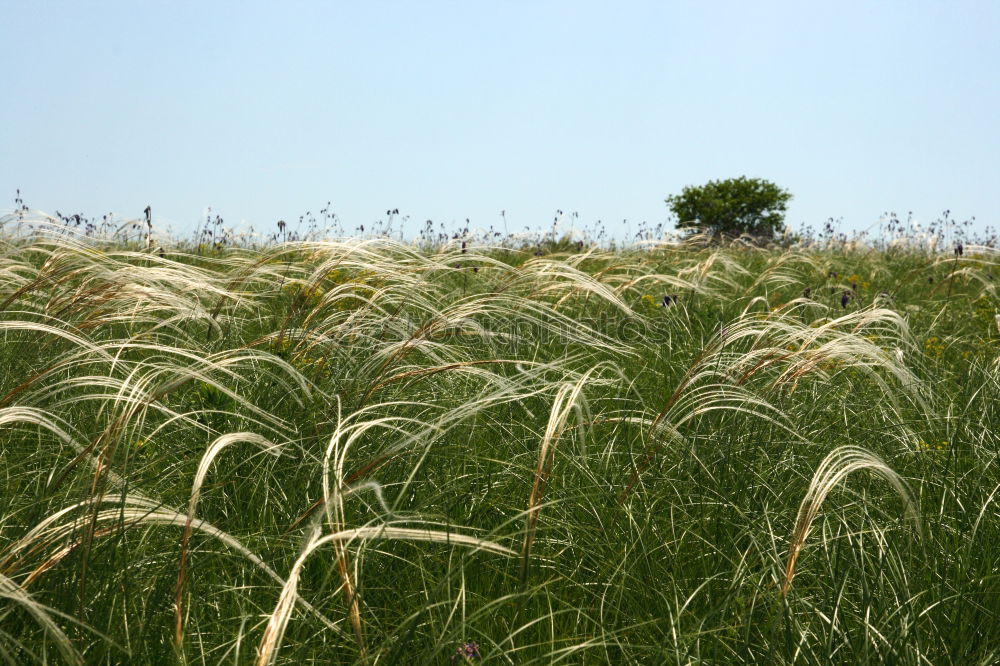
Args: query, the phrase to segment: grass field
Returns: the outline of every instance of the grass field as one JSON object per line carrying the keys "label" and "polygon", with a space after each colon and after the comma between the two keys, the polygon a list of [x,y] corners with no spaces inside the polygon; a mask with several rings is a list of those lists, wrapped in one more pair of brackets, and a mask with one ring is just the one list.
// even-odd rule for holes
{"label": "grass field", "polygon": [[9,233],[0,243],[0,655],[10,663],[371,664],[692,664],[991,664],[1000,661],[1000,301],[995,288],[1000,252],[968,245],[961,256],[900,245],[876,250],[844,243],[803,249],[656,243],[615,251],[570,243],[493,250],[458,241],[429,249],[382,239],[280,243],[259,249],[149,251],[142,245],[71,236]]}

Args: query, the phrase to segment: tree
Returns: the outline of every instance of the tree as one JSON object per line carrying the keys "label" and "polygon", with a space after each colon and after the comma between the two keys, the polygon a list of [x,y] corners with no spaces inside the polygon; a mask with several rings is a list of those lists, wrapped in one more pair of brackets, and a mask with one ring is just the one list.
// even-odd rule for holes
{"label": "tree", "polygon": [[771,237],[782,229],[787,203],[793,196],[767,180],[742,176],[734,179],[715,180],[701,186],[686,186],[679,195],[671,195],[665,201],[678,218],[678,228],[695,228],[703,231],[734,236],[745,233],[760,237]]}

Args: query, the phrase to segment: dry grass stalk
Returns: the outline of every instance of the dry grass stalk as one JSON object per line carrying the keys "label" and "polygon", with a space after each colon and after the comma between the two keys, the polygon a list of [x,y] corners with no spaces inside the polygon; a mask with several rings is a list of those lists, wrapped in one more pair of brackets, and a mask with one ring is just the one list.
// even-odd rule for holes
{"label": "dry grass stalk", "polygon": [[524,538],[522,548],[521,584],[526,584],[529,570],[531,549],[535,538],[540,511],[540,504],[548,484],[557,444],[565,428],[570,413],[573,409],[582,410],[578,402],[581,398],[584,385],[597,368],[588,371],[574,384],[566,383],[560,387],[553,401],[549,419],[539,450],[539,454],[534,473],[534,483],[529,497]]}
{"label": "dry grass stalk", "polygon": [[836,448],[821,462],[814,475],[800,506],[794,530],[789,544],[786,569],[780,593],[784,596],[788,591],[795,573],[795,566],[811,527],[827,495],[845,478],[852,472],[863,469],[868,469],[886,479],[896,491],[904,503],[908,517],[914,522],[919,532],[920,525],[911,494],[905,481],[880,458],[871,452],[859,447],[847,445]]}
{"label": "dry grass stalk", "polygon": [[341,543],[345,546],[355,540],[388,539],[461,545],[509,556],[515,556],[515,552],[496,543],[463,534],[419,528],[404,528],[385,525],[371,526],[345,530],[332,534],[321,536],[321,529],[318,524],[313,530],[302,552],[294,564],[280,595],[278,603],[271,615],[258,651],[257,666],[268,666],[276,660],[281,641],[290,619],[297,588],[298,579],[308,557],[319,548],[328,543]]}
{"label": "dry grass stalk", "polygon": [[233,444],[241,442],[251,443],[258,446],[271,455],[280,455],[277,445],[254,433],[248,432],[227,434],[215,440],[209,447],[199,463],[194,480],[181,542],[181,548],[175,599],[175,641],[178,650],[183,650],[183,597],[189,541],[203,482],[213,461],[224,449]]}

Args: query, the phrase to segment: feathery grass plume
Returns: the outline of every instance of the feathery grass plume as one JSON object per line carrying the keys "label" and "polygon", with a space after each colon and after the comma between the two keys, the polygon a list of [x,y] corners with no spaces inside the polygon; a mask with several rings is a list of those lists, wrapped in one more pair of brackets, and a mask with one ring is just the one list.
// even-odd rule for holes
{"label": "feathery grass plume", "polygon": [[907,516],[912,521],[920,533],[920,523],[910,491],[905,481],[880,458],[866,449],[856,446],[846,445],[835,449],[825,457],[816,470],[800,506],[793,533],[789,542],[786,569],[781,589],[782,596],[788,592],[795,572],[795,566],[811,527],[827,495],[845,478],[854,471],[868,469],[884,478],[895,490],[903,502]]}
{"label": "feathery grass plume", "polygon": [[[337,401],[336,427],[323,458],[322,471],[323,504],[327,524],[333,533],[341,531],[346,527],[344,500],[345,491],[349,492],[344,473],[344,467],[351,444],[366,431],[378,427],[395,428],[399,419],[388,417],[361,422],[354,427],[345,427],[345,421],[342,417],[339,395]],[[351,576],[346,546],[341,541],[334,541],[335,563],[341,582],[353,635],[360,659],[366,659],[367,653],[363,624],[355,583]],[[334,462],[334,485],[330,484],[330,468],[331,458]],[[318,539],[321,532],[314,530],[312,539]],[[283,633],[283,624],[278,632]],[[381,493],[381,488],[376,486],[377,491]]]}
{"label": "feathery grass plume", "polygon": [[214,459],[226,448],[237,443],[248,443],[260,447],[264,452],[274,456],[280,455],[280,446],[255,433],[247,432],[238,432],[221,436],[212,443],[200,461],[193,483],[187,513],[187,518],[182,537],[175,600],[175,642],[179,650],[183,651],[183,612],[182,608],[189,540],[200,494],[204,480]]}
{"label": "feathery grass plume", "polygon": [[[646,272],[635,277],[627,275],[623,276],[624,281],[616,289],[616,293],[621,294],[631,290],[637,293],[641,293],[640,285],[644,285],[641,289],[646,289],[645,283],[653,283],[657,289],[664,287],[676,290],[672,295],[675,302],[679,293],[686,292],[710,299],[718,298],[718,293],[710,287],[681,278],[675,275]],[[651,286],[649,290],[655,288]]]}
{"label": "feathery grass plume", "polygon": [[711,368],[693,372],[700,363],[696,362],[678,385],[658,414],[647,422],[651,442],[637,461],[633,462],[631,476],[618,497],[619,503],[623,505],[665,444],[686,441],[680,429],[685,424],[704,414],[720,411],[745,414],[776,426],[790,434],[797,439],[801,438],[782,411],[767,401],[755,395],[743,387],[715,382],[697,386],[703,380],[712,380],[717,372]]}
{"label": "feathery grass plume", "polygon": [[[807,375],[814,374],[823,379],[829,378],[824,365],[832,361],[864,371],[889,399],[898,413],[894,393],[878,373],[883,371],[894,377],[927,415],[931,410],[924,386],[897,356],[860,334],[876,334],[889,343],[913,349],[915,344],[903,319],[892,310],[872,308],[862,309],[815,327],[803,325],[793,314],[797,308],[814,307],[813,303],[805,299],[796,299],[777,312],[761,317],[750,312],[754,299],[745,308],[742,316],[724,327],[727,335],[713,337],[693,363],[653,422],[656,426],[666,418],[675,432],[684,421],[706,411],[720,409],[741,411],[794,432],[795,428],[764,398],[755,394],[746,384],[752,378],[773,367],[785,367],[771,381],[772,387],[789,386],[792,390]],[[620,499],[626,498],[659,449],[660,444],[653,444],[636,465]],[[739,341],[752,341],[749,351],[743,349]],[[706,389],[694,390],[697,384],[706,384]],[[681,398],[690,392],[688,400]]]}
{"label": "feathery grass plume", "polygon": [[522,546],[521,584],[525,586],[528,578],[531,550],[535,537],[541,507],[540,503],[548,485],[557,445],[565,429],[570,413],[576,409],[579,420],[583,421],[583,411],[585,407],[583,388],[592,374],[598,370],[599,366],[588,370],[575,384],[565,383],[560,386],[554,398],[545,432],[540,444],[538,458],[534,472],[534,480],[527,507],[524,539]]}
{"label": "feathery grass plume", "polygon": [[315,525],[300,555],[293,565],[275,608],[270,617],[258,650],[257,666],[273,664],[279,650],[281,641],[290,619],[301,571],[308,557],[319,548],[328,543],[342,543],[345,547],[356,540],[365,541],[374,539],[397,540],[458,545],[512,557],[518,555],[515,551],[493,542],[459,533],[416,528],[396,527],[388,524],[343,530],[332,534],[323,535],[320,525]]}
{"label": "feathery grass plume", "polygon": [[704,260],[698,262],[696,256],[694,262],[690,265],[677,271],[677,276],[692,283],[696,289],[706,289],[718,291],[738,292],[739,288],[736,278],[750,275],[748,269],[740,264],[735,257],[728,252],[720,249],[710,252]]}
{"label": "feathery grass plume", "polygon": [[66,634],[52,617],[53,610],[38,602],[13,580],[0,573],[0,597],[12,601],[30,615],[55,644],[64,661],[70,664],[77,664],[81,666],[85,663],[82,654],[75,648]]}
{"label": "feathery grass plume", "polygon": [[[355,487],[349,486],[356,475],[349,479],[345,473],[345,465],[352,445],[369,430],[384,429],[406,436],[403,426],[410,424],[425,426],[421,420],[407,417],[388,417],[361,419],[377,411],[378,405],[354,412],[346,418],[342,417],[340,400],[338,395],[336,425],[322,460],[322,474],[323,506],[327,524],[333,533],[343,532],[346,528],[344,498],[361,489],[370,488],[374,490],[386,514],[391,517],[392,512],[382,496],[381,487],[377,484],[362,483]],[[355,585],[350,572],[347,544],[335,539],[333,545],[335,552],[335,562],[343,591],[354,638],[360,657],[365,658],[367,651],[362,620]],[[389,458],[392,453],[386,453],[361,469],[366,473]],[[413,439],[407,438],[401,448],[405,448]]]}
{"label": "feathery grass plume", "polygon": [[358,373],[359,377],[372,377],[358,404],[363,406],[377,386],[384,385],[388,371],[413,354],[418,354],[431,364],[452,365],[468,360],[455,352],[469,353],[472,349],[451,344],[456,337],[470,337],[489,340],[501,338],[505,333],[491,332],[480,320],[502,323],[508,329],[519,321],[536,336],[522,342],[527,345],[547,341],[564,341],[615,355],[631,356],[637,354],[630,346],[558,311],[547,305],[511,295],[502,294],[463,299],[453,305],[433,313],[431,318],[404,337],[379,343]]}
{"label": "feathery grass plume", "polygon": [[[544,385],[523,394],[517,383],[507,383],[494,392],[479,399],[474,399],[441,415],[436,421],[424,421],[416,418],[393,416],[377,416],[378,412],[390,405],[370,405],[345,417],[340,417],[339,398],[337,424],[323,459],[323,503],[327,524],[333,533],[346,532],[344,498],[362,490],[374,490],[387,516],[391,517],[395,512],[382,497],[380,485],[369,482],[359,483],[370,472],[397,454],[422,441],[430,442],[456,424],[462,422],[486,407],[501,404],[506,401],[520,400],[548,391]],[[374,429],[386,429],[403,437],[401,441],[389,447],[371,462],[364,465],[354,474],[347,476],[346,465],[351,448],[364,434]],[[336,565],[341,579],[349,616],[360,654],[365,654],[364,632],[354,583],[349,572],[346,543],[334,541]],[[571,409],[581,409],[576,403],[579,393],[598,368],[594,368],[576,377],[576,384],[566,384],[560,405],[569,400],[557,414],[563,425]],[[427,449],[411,469],[397,496],[402,498],[415,478]],[[403,428],[409,425],[418,426],[416,432],[410,434]],[[532,374],[525,371],[521,374],[525,380],[533,378]],[[548,366],[538,366],[539,370],[550,371]],[[554,431],[546,441],[557,435]],[[393,403],[400,406],[407,403]]]}
{"label": "feathery grass plume", "polygon": [[[404,496],[415,479],[430,444],[456,426],[491,408],[522,402],[550,392],[550,387],[557,382],[576,382],[584,374],[571,371],[564,366],[581,358],[573,356],[566,358],[566,364],[520,362],[513,364],[517,371],[512,377],[499,377],[493,374],[478,395],[467,396],[462,403],[446,409],[430,403],[411,401],[393,401],[368,405],[342,418],[338,416],[337,427],[324,457],[323,478],[329,479],[331,462],[335,480],[340,478],[339,487],[346,488],[364,479],[385,463],[422,444],[426,448],[416,464],[412,465],[406,479],[398,491],[398,497]],[[347,453],[356,441],[367,431],[374,428],[386,428],[399,437],[398,441],[392,442],[350,474],[346,474]],[[405,407],[423,410],[421,417],[379,416],[380,412],[388,410],[395,411]],[[335,495],[337,485],[324,490],[324,498],[313,505],[312,509],[328,505],[327,499]],[[608,381],[590,377],[590,385],[609,385]],[[408,432],[404,426],[414,426],[415,430]],[[301,522],[303,515],[295,523]]]}
{"label": "feathery grass plume", "polygon": [[597,279],[583,271],[578,269],[566,262],[554,261],[549,257],[531,259],[523,264],[520,268],[526,278],[535,284],[527,296],[529,300],[534,300],[541,296],[557,295],[553,308],[557,308],[566,303],[570,296],[577,294],[593,295],[607,302],[627,314],[632,314],[629,306],[617,296],[614,291]]}
{"label": "feathery grass plume", "polygon": [[[92,506],[108,504],[114,508],[98,510],[94,515],[95,535],[99,537],[113,536],[125,530],[152,525],[175,526],[202,532],[240,554],[284,588],[286,581],[237,538],[200,519],[189,523],[187,515],[170,509],[160,502],[129,494],[118,496],[107,496],[97,499],[90,499],[67,506],[48,516],[20,538],[0,551],[0,573],[23,568],[29,558],[40,554],[44,558],[28,575],[23,586],[30,584],[82,545],[84,540],[78,533],[80,520],[75,514]],[[337,624],[328,619],[307,601],[296,595],[293,599],[338,636],[346,636]]]}
{"label": "feathery grass plume", "polygon": [[743,294],[744,298],[763,289],[770,291],[797,287],[802,284],[815,280],[817,275],[823,275],[823,262],[821,257],[813,254],[798,250],[790,251],[767,257],[767,265],[746,289]]}
{"label": "feathery grass plume", "polygon": [[33,334],[40,334],[62,339],[84,350],[105,360],[113,363],[114,360],[106,350],[78,335],[47,324],[25,321],[0,321],[0,331],[27,331]]}
{"label": "feathery grass plume", "polygon": [[[720,333],[709,340],[677,384],[657,414],[650,422],[649,432],[652,443],[648,445],[639,460],[633,463],[631,476],[619,496],[619,503],[624,503],[666,441],[684,440],[679,430],[682,425],[703,414],[722,410],[746,414],[778,426],[798,437],[793,426],[780,411],[769,402],[729,379],[719,351],[745,334],[732,324],[720,328]],[[741,333],[734,339],[733,332]]]}
{"label": "feathery grass plume", "polygon": [[[795,315],[796,308],[812,305],[807,301],[796,299],[780,311],[761,318],[748,313],[727,325],[726,342],[705,356],[704,364],[714,364],[721,375],[741,385],[773,368],[782,369],[771,381],[773,387],[787,385],[792,389],[806,376],[814,375],[826,381],[830,376],[829,368],[855,368],[869,378],[895,406],[896,394],[882,378],[883,374],[895,379],[898,385],[926,415],[932,412],[931,397],[926,386],[892,353],[891,349],[918,349],[904,319],[893,310],[871,307],[863,308],[835,319],[820,320],[806,327]],[[752,342],[749,350],[726,351],[741,340]]]}
{"label": "feathery grass plume", "polygon": [[[40,427],[54,434],[62,441],[70,446],[77,453],[77,459],[85,460],[89,466],[96,471],[100,466],[99,460],[80,443],[78,438],[66,432],[72,428],[60,419],[40,409],[24,406],[0,407],[0,426],[16,423],[29,423]],[[105,473],[111,484],[118,489],[125,489],[128,484],[122,476],[112,469],[107,469]],[[52,485],[57,471],[53,467],[46,480],[46,485]],[[144,501],[149,500],[139,491],[133,490],[131,495]]]}

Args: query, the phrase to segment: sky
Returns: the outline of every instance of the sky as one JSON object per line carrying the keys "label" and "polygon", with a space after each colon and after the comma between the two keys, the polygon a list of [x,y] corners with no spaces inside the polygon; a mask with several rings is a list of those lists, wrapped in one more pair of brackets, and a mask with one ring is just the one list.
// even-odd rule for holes
{"label": "sky", "polygon": [[17,188],[28,206],[50,212],[139,217],[149,204],[158,227],[187,234],[210,208],[230,226],[272,230],[279,219],[293,220],[329,205],[348,230],[385,218],[386,209],[398,209],[410,235],[425,223],[517,230],[549,226],[558,210],[581,227],[601,221],[614,235],[670,220],[665,198],[687,186],[740,175],[770,179],[793,194],[785,222],[793,228],[839,218],[845,231],[869,229],[888,211],[929,223],[948,209],[954,219],[976,218],[976,230],[998,225],[1000,210],[1000,3],[992,0],[827,2],[755,1],[586,2],[562,1],[177,2],[0,0],[0,75],[7,94],[0,108],[0,211],[12,210]]}

